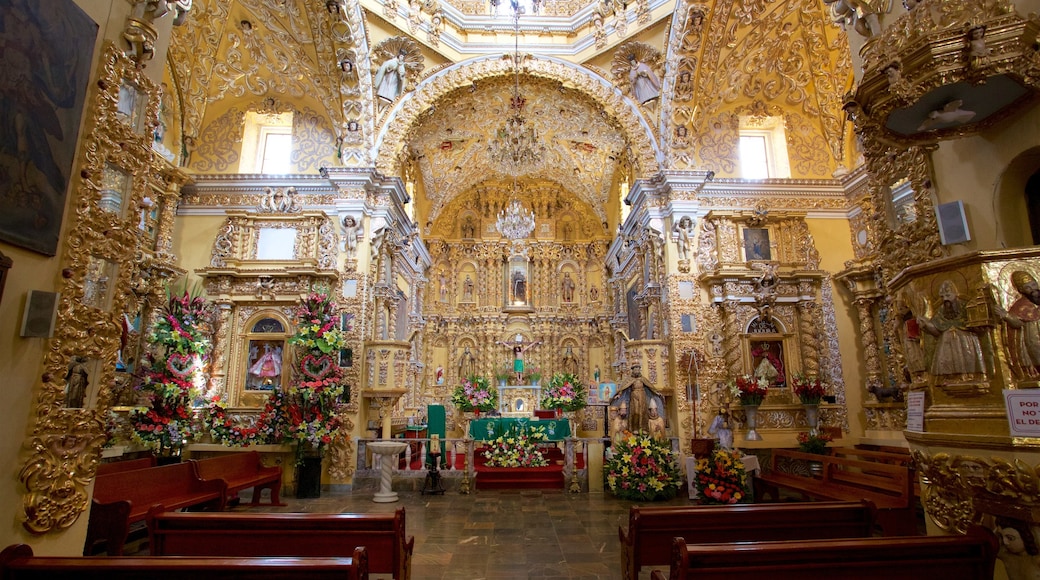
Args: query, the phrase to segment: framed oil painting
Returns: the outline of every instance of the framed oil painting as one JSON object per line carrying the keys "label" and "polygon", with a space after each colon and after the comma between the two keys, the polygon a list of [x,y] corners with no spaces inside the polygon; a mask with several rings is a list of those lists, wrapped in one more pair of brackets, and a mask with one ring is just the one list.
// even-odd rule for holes
{"label": "framed oil painting", "polygon": [[0,240],[50,256],[56,253],[86,94],[98,25],[71,0],[14,0],[0,3],[0,22],[4,22],[4,74],[0,76],[0,126],[5,128],[0,143],[0,208]]}
{"label": "framed oil painting", "polygon": [[746,261],[763,260],[771,260],[770,239],[769,230],[765,228],[745,228],[743,231],[743,239]]}

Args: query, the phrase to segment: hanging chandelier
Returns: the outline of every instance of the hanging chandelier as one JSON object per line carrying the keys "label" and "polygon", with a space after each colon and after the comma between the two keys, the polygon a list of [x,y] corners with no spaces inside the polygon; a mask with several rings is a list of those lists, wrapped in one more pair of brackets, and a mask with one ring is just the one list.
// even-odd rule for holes
{"label": "hanging chandelier", "polygon": [[496,132],[488,147],[489,158],[504,172],[512,176],[511,200],[503,210],[499,212],[496,224],[496,228],[502,236],[515,242],[525,239],[531,234],[535,227],[535,215],[522,204],[519,198],[521,191],[517,181],[520,174],[533,168],[541,163],[544,149],[533,126],[527,124],[523,114],[526,100],[520,92],[519,81],[520,56],[519,51],[519,17],[522,11],[516,0],[512,3],[514,24],[514,85],[510,103],[511,115]]}
{"label": "hanging chandelier", "polygon": [[514,197],[504,210],[499,212],[496,224],[496,229],[505,237],[514,241],[525,239],[531,234],[535,227],[535,217],[534,213],[525,208],[518,198]]}
{"label": "hanging chandelier", "polygon": [[542,162],[545,147],[541,144],[536,129],[525,121],[524,110],[526,100],[521,93],[519,84],[520,64],[520,57],[518,45],[519,33],[519,17],[523,10],[515,2],[513,6],[514,32],[514,53],[513,57],[514,75],[514,83],[510,106],[510,115],[495,133],[488,146],[488,156],[502,171],[515,177],[534,168]]}

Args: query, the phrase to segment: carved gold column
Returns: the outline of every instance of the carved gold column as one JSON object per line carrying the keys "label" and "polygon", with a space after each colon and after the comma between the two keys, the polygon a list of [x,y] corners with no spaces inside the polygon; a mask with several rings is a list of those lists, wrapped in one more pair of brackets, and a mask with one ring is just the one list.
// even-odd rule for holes
{"label": "carved gold column", "polygon": [[181,170],[165,170],[162,175],[167,178],[166,190],[161,194],[160,205],[161,210],[158,220],[155,247],[156,253],[161,256],[172,254],[172,234],[174,222],[183,184],[187,182],[188,178]]}
{"label": "carved gold column", "polygon": [[227,394],[227,356],[231,343],[231,332],[232,325],[230,324],[233,308],[233,302],[221,300],[216,302],[217,317],[210,370],[211,375],[209,385],[210,391],[220,394]]}
{"label": "carved gold column", "polygon": [[859,322],[859,336],[863,350],[867,373],[867,389],[881,385],[881,363],[879,354],[877,338],[874,325],[873,308],[877,299],[873,297],[859,296],[854,301]]}

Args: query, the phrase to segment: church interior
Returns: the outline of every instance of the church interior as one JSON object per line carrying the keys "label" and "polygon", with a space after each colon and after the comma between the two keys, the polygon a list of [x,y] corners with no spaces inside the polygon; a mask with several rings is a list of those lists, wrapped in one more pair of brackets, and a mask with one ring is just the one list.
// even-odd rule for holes
{"label": "church interior", "polygon": [[[0,186],[0,346],[6,383],[0,452],[14,471],[0,488],[5,544],[28,543],[37,555],[81,555],[98,464],[142,447],[115,434],[142,397],[138,384],[171,292],[205,297],[213,315],[197,324],[210,342],[199,388],[235,421],[254,426],[271,394],[292,387],[299,304],[314,291],[335,301],[338,436],[329,441],[320,474],[321,489],[362,492],[376,441],[439,418],[444,441],[467,442],[471,417],[451,403],[456,387],[473,376],[501,382],[499,416],[532,417],[549,377],[566,373],[588,387],[589,405],[567,417],[582,467],[579,493],[600,493],[603,447],[621,430],[653,429],[685,458],[707,440],[754,455],[766,466],[773,450],[797,448],[800,432],[825,430],[837,446],[903,450],[912,460],[928,535],[963,535],[974,523],[998,528],[1013,520],[1033,539],[1026,564],[1005,566],[1011,580],[1040,575],[1040,423],[1032,410],[1040,401],[1040,168],[1040,1],[1033,0],[187,0],[15,0],[0,9],[6,36]],[[637,365],[656,421],[612,427],[616,395],[632,384]],[[181,442],[188,456],[218,455],[219,444],[202,435]],[[752,407],[732,385],[751,376],[767,389]],[[821,384],[824,396],[804,406],[793,386],[807,378]],[[291,466],[292,452],[267,454]]]}

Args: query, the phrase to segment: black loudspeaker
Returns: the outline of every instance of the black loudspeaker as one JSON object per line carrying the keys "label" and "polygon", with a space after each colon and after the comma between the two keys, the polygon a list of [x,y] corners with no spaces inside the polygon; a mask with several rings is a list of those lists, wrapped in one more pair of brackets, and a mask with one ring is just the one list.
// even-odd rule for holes
{"label": "black loudspeaker", "polygon": [[21,337],[29,337],[48,338],[52,337],[56,319],[56,312],[59,299],[59,293],[30,290],[27,295],[20,333]]}
{"label": "black loudspeaker", "polygon": [[956,201],[940,204],[937,209],[937,216],[941,240],[942,245],[948,245],[967,242],[971,240],[962,201]]}

